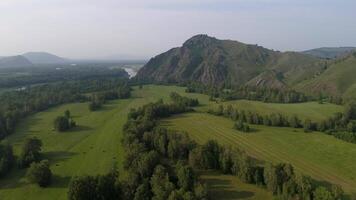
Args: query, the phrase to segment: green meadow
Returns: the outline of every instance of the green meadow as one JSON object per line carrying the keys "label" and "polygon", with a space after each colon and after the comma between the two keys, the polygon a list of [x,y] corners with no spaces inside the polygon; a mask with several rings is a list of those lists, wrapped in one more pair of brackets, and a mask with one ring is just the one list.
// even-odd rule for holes
{"label": "green meadow", "polygon": [[[42,150],[44,157],[50,161],[52,171],[54,175],[52,185],[43,189],[24,180],[25,170],[14,169],[6,176],[0,179],[0,199],[34,199],[38,200],[57,199],[67,199],[67,185],[72,177],[78,175],[88,175],[103,174],[109,171],[114,165],[118,167],[123,175],[122,163],[124,151],[121,145],[122,127],[126,120],[129,110],[160,99],[168,102],[170,92],[174,91],[186,96],[199,99],[201,106],[196,110],[203,111],[217,103],[210,102],[208,96],[199,94],[187,94],[184,87],[147,85],[141,89],[135,87],[131,99],[110,101],[102,109],[95,112],[89,112],[87,103],[75,103],[58,106],[29,116],[20,123],[15,132],[4,141],[13,145],[15,154],[19,155],[22,144],[26,138],[35,136],[42,140],[43,144]],[[217,139],[222,143],[240,145],[254,155],[260,155],[267,160],[292,162],[299,169],[309,171],[315,177],[319,169],[323,176],[341,183],[346,186],[355,186],[352,180],[356,175],[351,169],[355,169],[354,163],[356,153],[353,145],[345,143],[319,133],[311,134],[295,133],[289,129],[261,127],[261,131],[250,135],[244,135],[231,129],[231,121],[223,118],[217,118],[203,114],[190,114],[172,118],[166,122],[174,128],[188,131],[199,143],[210,139]],[[202,176],[213,190],[213,195],[230,195],[225,198],[230,199],[259,199],[263,196],[265,200],[270,198],[270,194],[257,187],[239,182],[234,176],[221,176],[209,173]],[[59,133],[53,130],[53,120],[68,108],[79,126],[67,132]],[[304,114],[298,109],[305,107],[301,104],[272,104],[250,102],[249,108],[258,105],[257,109],[266,112],[275,112],[278,107],[291,114]],[[329,115],[341,109],[337,106],[327,104],[307,103],[311,105],[304,112],[315,113],[312,118],[316,118]],[[301,152],[290,147],[304,148]],[[245,101],[233,101],[236,105]],[[319,116],[318,111],[324,112]]]}
{"label": "green meadow", "polygon": [[228,118],[219,117],[204,113],[189,113],[172,117],[163,121],[161,125],[177,130],[185,131],[195,140],[199,143],[203,143],[211,139],[217,140],[219,143],[241,148],[252,156],[265,161],[291,163],[296,169],[300,173],[311,176],[317,180],[324,181],[340,185],[348,192],[356,192],[356,145],[339,140],[331,136],[318,132],[306,133],[301,129],[268,127],[260,125],[250,125],[256,131],[249,133],[242,133],[232,128],[234,122]]}

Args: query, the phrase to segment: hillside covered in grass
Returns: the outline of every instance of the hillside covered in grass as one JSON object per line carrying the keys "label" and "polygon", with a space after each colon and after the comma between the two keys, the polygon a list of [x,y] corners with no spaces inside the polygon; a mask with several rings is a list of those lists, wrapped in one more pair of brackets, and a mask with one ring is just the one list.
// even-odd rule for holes
{"label": "hillside covered in grass", "polygon": [[[206,85],[225,86],[241,86],[247,83],[254,86],[267,86],[279,88],[290,86],[291,84],[310,77],[322,69],[323,65],[318,58],[311,56],[295,52],[284,52],[275,51],[256,45],[250,45],[235,41],[227,40],[221,40],[205,35],[197,35],[188,40],[180,47],[172,49],[153,58],[138,72],[137,77],[138,81],[145,81],[169,83],[179,83],[193,81],[199,82]],[[267,82],[274,83],[270,85],[262,84]],[[266,73],[270,76],[262,75]]]}

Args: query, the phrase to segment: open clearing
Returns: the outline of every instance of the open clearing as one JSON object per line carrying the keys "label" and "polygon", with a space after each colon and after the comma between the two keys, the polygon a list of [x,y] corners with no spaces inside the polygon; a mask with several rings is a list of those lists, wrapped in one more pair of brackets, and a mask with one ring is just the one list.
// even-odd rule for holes
{"label": "open clearing", "polygon": [[[41,139],[43,143],[43,153],[46,159],[50,160],[52,171],[54,175],[53,183],[49,188],[42,189],[35,185],[29,184],[23,178],[25,170],[13,169],[10,174],[0,180],[0,199],[10,200],[27,199],[43,200],[52,199],[67,199],[67,185],[72,176],[85,174],[92,175],[106,173],[115,164],[122,170],[121,164],[124,152],[121,146],[122,126],[125,122],[129,110],[143,105],[149,102],[156,101],[162,98],[165,101],[169,101],[169,96],[170,92],[174,91],[188,97],[198,98],[201,104],[198,110],[203,110],[216,103],[208,101],[209,96],[198,94],[188,94],[184,92],[186,88],[173,86],[158,86],[151,85],[145,86],[141,89],[135,87],[132,99],[111,101],[100,110],[95,112],[89,112],[87,103],[77,103],[62,105],[30,116],[21,122],[15,133],[5,139],[14,146],[15,155],[18,155],[22,144],[25,138],[36,136]],[[214,187],[218,188],[220,183],[224,183],[229,190],[246,191],[239,194],[239,198],[252,199],[258,199],[260,194],[264,196],[265,192],[255,186],[239,183],[235,177],[221,176],[221,182],[209,182]],[[52,126],[54,118],[62,114],[66,109],[70,110],[79,127],[68,132],[58,133],[52,131]],[[193,124],[187,124],[187,127],[178,127],[183,129],[202,128],[200,124],[196,124],[192,121]],[[349,165],[349,169],[339,169],[347,173],[353,169],[355,165]],[[345,163],[355,160],[343,156]],[[204,176],[209,178],[211,176],[215,179],[220,176],[216,175]],[[192,136],[200,142],[199,138],[195,137],[192,131]],[[256,195],[247,195],[249,191]],[[316,104],[314,108],[320,106],[325,106]],[[324,114],[332,114],[333,111],[328,112]],[[269,106],[269,104],[262,104],[262,106]],[[215,191],[214,194],[219,194],[219,191]],[[287,107],[295,105],[290,103]],[[210,126],[216,124],[214,121]],[[231,131],[230,126],[226,127]],[[216,127],[221,127],[218,123]],[[274,138],[276,141],[280,138]],[[355,155],[350,152],[349,155]],[[295,141],[287,141],[292,143]],[[354,174],[350,173],[355,178]]]}
{"label": "open clearing", "polygon": [[262,160],[276,162],[285,162],[290,163],[295,167],[297,171],[315,178],[321,181],[326,181],[341,185],[347,192],[356,192],[356,145],[339,140],[331,136],[316,132],[310,133],[304,133],[301,129],[269,127],[258,125],[251,127],[258,131],[250,133],[243,133],[233,129],[233,121],[225,118],[202,113],[189,113],[176,116],[163,121],[161,125],[177,130],[182,130],[188,132],[190,136],[199,143],[203,143],[210,139],[214,139],[223,144],[230,145],[241,148],[251,155]]}

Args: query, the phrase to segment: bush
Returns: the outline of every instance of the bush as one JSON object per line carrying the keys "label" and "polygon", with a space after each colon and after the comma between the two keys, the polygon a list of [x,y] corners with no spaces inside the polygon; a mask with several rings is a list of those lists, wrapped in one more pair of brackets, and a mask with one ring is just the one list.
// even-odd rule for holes
{"label": "bush", "polygon": [[31,163],[30,167],[27,172],[26,176],[29,181],[29,182],[38,184],[40,187],[44,187],[48,186],[51,182],[52,173],[49,167],[49,163],[48,160],[44,160],[39,163],[34,163],[36,162]]}
{"label": "bush", "polygon": [[40,161],[40,153],[42,145],[42,144],[41,140],[38,139],[34,137],[35,138],[28,138],[25,142],[22,147],[22,151],[19,158],[18,163],[19,161],[19,167],[22,168],[28,167],[32,162],[36,162]]}

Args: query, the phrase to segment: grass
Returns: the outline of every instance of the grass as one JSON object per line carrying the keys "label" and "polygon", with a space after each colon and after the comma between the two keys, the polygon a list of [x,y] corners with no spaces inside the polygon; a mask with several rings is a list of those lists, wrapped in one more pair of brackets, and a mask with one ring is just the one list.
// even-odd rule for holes
{"label": "grass", "polygon": [[[49,187],[44,189],[32,184],[28,184],[24,178],[25,170],[12,170],[10,174],[0,180],[0,199],[34,199],[38,200],[45,199],[67,199],[67,185],[72,177],[78,175],[90,175],[103,174],[107,172],[116,164],[122,172],[122,162],[124,151],[121,145],[122,127],[126,120],[127,114],[131,108],[136,108],[150,102],[162,99],[169,102],[169,95],[172,90],[182,94],[184,93],[184,88],[171,86],[145,86],[141,90],[137,88],[133,91],[133,98],[126,100],[118,100],[112,101],[105,105],[101,110],[94,112],[89,112],[87,103],[76,103],[59,106],[33,115],[24,120],[20,124],[14,134],[6,138],[6,141],[13,145],[15,154],[19,155],[20,149],[22,144],[26,138],[35,136],[42,140],[43,144],[43,154],[45,158],[50,160],[51,165],[51,169],[54,175],[53,184]],[[53,131],[53,121],[58,115],[62,115],[66,109],[70,110],[79,127],[68,132],[60,133]],[[190,96],[197,97],[203,102],[209,98],[204,95],[192,94]]]}
{"label": "grass", "polygon": [[257,187],[251,184],[247,184],[240,181],[236,176],[228,175],[223,175],[219,172],[213,171],[205,171],[200,174],[201,179],[208,185],[209,196],[213,199],[238,200],[236,199],[251,200],[259,200],[263,199],[265,200],[269,200],[273,199],[272,193],[267,192],[264,188]]}
{"label": "grass", "polygon": [[233,121],[222,117],[218,117],[203,113],[190,113],[176,116],[163,121],[163,125],[173,129],[186,131],[195,140],[199,143],[203,143],[210,139],[214,139],[222,144],[235,146],[243,149],[252,156],[266,161],[291,163],[295,167],[297,171],[321,181],[329,182],[340,185],[348,192],[356,192],[356,153],[356,145],[339,140],[331,136],[316,132],[310,133],[304,133],[301,129],[268,127],[259,125],[250,126],[258,131],[251,133],[243,133],[233,129]]}
{"label": "grass", "polygon": [[[160,100],[169,101],[169,96],[170,92],[174,91],[186,96],[194,98],[198,98],[202,105],[197,110],[203,110],[216,103],[209,102],[209,96],[198,94],[186,94],[184,87],[168,86],[157,86],[149,85],[143,87],[143,89],[134,88],[133,94],[133,98],[126,100],[119,100],[111,101],[100,110],[96,112],[89,112],[87,103],[76,103],[59,106],[30,116],[21,122],[13,135],[7,137],[7,141],[14,146],[15,155],[19,155],[21,145],[26,138],[35,136],[41,139],[43,143],[43,151],[44,157],[50,160],[52,171],[54,175],[53,183],[50,187],[43,189],[35,185],[27,183],[24,178],[25,170],[14,169],[7,176],[0,179],[0,199],[10,200],[27,199],[34,199],[38,200],[45,199],[66,199],[67,187],[70,180],[73,176],[86,174],[89,175],[102,174],[108,172],[115,163],[122,170],[122,162],[124,151],[120,142],[122,135],[122,125],[125,123],[127,114],[130,109],[138,107],[150,102]],[[55,117],[62,114],[67,109],[69,109],[78,125],[78,127],[68,132],[58,133],[52,130],[52,124]],[[246,196],[246,199],[258,199],[259,190],[252,186],[244,185],[236,180],[235,177],[221,176],[222,181],[226,179],[225,183],[229,190],[244,191],[240,194],[245,194],[249,191],[257,195]],[[196,128],[205,128],[193,124],[192,126]],[[268,107],[270,104],[263,104],[261,106]],[[320,105],[327,110],[328,106]],[[181,128],[191,128],[189,127],[178,127]],[[294,106],[292,104],[286,106]],[[216,177],[218,175],[210,175]],[[220,187],[219,184],[215,188]]]}
{"label": "grass", "polygon": [[263,114],[280,113],[289,116],[293,115],[297,115],[301,119],[305,119],[307,118],[315,121],[319,121],[325,119],[330,116],[331,116],[335,113],[343,111],[343,106],[327,103],[320,104],[316,102],[310,102],[290,104],[272,103],[265,103],[257,101],[241,100],[231,101],[222,103],[225,105],[229,105],[230,104],[239,109],[246,110]]}

